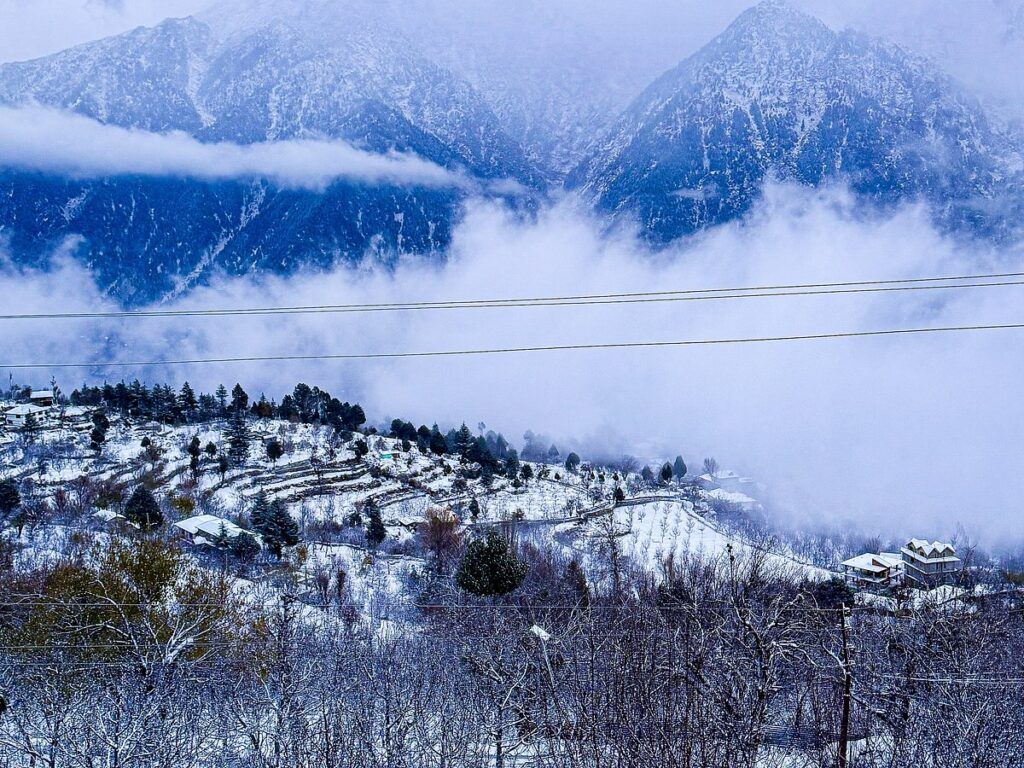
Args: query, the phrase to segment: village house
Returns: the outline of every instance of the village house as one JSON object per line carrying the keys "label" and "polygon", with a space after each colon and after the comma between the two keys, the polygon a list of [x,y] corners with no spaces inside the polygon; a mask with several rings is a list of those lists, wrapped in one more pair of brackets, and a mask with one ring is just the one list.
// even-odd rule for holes
{"label": "village house", "polygon": [[696,482],[702,488],[709,491],[719,489],[730,492],[740,492],[757,487],[753,479],[741,476],[733,470],[719,470],[711,474],[703,474],[698,477]]}
{"label": "village house", "polygon": [[98,408],[83,406],[66,406],[55,410],[56,417],[61,423],[72,427],[87,428],[91,425],[91,418]]}
{"label": "village house", "polygon": [[920,589],[931,589],[941,585],[949,584],[956,580],[962,569],[962,561],[956,556],[954,547],[950,543],[917,539],[911,539],[901,550],[902,559],[907,586]]}
{"label": "village house", "polygon": [[37,423],[49,409],[30,404],[21,404],[8,409],[4,413],[4,420],[7,426],[15,428],[23,428],[30,415],[35,418]]}
{"label": "village house", "polygon": [[194,545],[215,545],[220,538],[232,539],[241,534],[252,535],[259,543],[260,537],[247,531],[230,521],[213,515],[203,514],[184,519],[173,524],[182,538]]}
{"label": "village house", "polygon": [[29,402],[34,405],[42,407],[49,407],[54,405],[55,401],[55,393],[51,390],[33,390],[29,397]]}
{"label": "village house", "polygon": [[861,554],[842,562],[843,576],[846,583],[857,589],[877,589],[892,586],[900,581],[903,571],[903,564],[900,554],[883,552],[878,554],[870,553]]}

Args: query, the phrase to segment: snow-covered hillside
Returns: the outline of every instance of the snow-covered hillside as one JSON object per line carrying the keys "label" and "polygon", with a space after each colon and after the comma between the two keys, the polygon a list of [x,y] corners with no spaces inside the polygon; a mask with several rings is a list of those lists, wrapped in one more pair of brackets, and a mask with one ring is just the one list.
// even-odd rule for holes
{"label": "snow-covered hillside", "polygon": [[[331,427],[267,419],[253,420],[249,457],[242,466],[218,467],[218,457],[228,451],[224,421],[182,427],[115,419],[98,454],[91,444],[91,422],[77,412],[61,420],[52,412],[31,435],[14,428],[0,434],[0,478],[15,478],[56,527],[69,525],[101,532],[118,521],[124,500],[139,484],[153,489],[169,511],[168,523],[202,513],[248,526],[257,494],[282,502],[300,526],[310,562],[303,572],[307,577],[327,562],[354,572],[351,586],[363,601],[381,598],[358,574],[425,569],[425,560],[409,556],[408,543],[429,509],[452,509],[467,535],[494,525],[511,525],[527,538],[556,542],[566,554],[599,569],[602,533],[610,525],[623,539],[623,556],[639,568],[662,574],[670,559],[697,558],[726,565],[731,554],[743,558],[762,551],[776,567],[814,579],[825,578],[829,572],[798,560],[781,544],[754,543],[716,519],[715,507],[722,508],[715,494],[691,484],[652,487],[638,476],[590,466],[571,473],[562,466],[527,462],[530,478],[484,477],[456,457],[425,452],[396,438],[356,433],[345,440]],[[350,521],[371,503],[379,508],[389,536],[375,558],[380,568],[363,568],[367,552],[361,526]],[[28,526],[24,542],[43,541],[53,533],[51,523]],[[402,580],[391,579],[387,594],[413,602],[415,593],[401,591]],[[188,446],[195,438],[204,451],[194,471]],[[265,448],[273,440],[283,447],[283,456],[273,462]],[[624,499],[615,503],[616,488]],[[369,452],[361,456],[362,442]]]}

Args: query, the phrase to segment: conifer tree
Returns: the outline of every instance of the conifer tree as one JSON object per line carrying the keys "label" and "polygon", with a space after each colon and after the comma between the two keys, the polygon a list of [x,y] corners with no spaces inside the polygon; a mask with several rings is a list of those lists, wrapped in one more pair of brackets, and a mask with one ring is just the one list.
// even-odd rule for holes
{"label": "conifer tree", "polygon": [[665,484],[670,483],[673,477],[673,469],[672,465],[666,462],[662,467],[660,471],[660,475],[661,481]]}
{"label": "conifer tree", "polygon": [[233,557],[242,562],[247,563],[251,562],[260,554],[260,546],[254,537],[248,533],[240,533],[230,539],[227,546],[229,551]]}
{"label": "conifer tree", "polygon": [[254,529],[260,533],[268,549],[274,554],[277,559],[281,558],[284,548],[293,546],[299,542],[299,531],[297,523],[288,511],[286,505],[280,500],[268,500],[266,493],[260,490],[250,514],[250,518]]}
{"label": "conifer tree", "polygon": [[448,450],[448,445],[443,435],[435,424],[430,434],[429,445],[430,451],[436,455],[444,455]]}
{"label": "conifer tree", "polygon": [[269,525],[271,516],[270,501],[265,491],[261,489],[257,494],[250,510],[250,521],[253,528],[262,534]]}
{"label": "conifer tree", "polygon": [[590,589],[584,572],[577,559],[572,559],[567,566],[563,575],[563,579],[573,593],[578,603],[584,606],[589,605],[590,601]]}
{"label": "conifer tree", "polygon": [[387,531],[382,520],[380,510],[376,503],[369,501],[364,507],[364,511],[367,517],[367,524],[366,533],[367,543],[372,547],[376,548],[383,542],[387,535]]}
{"label": "conifer tree", "polygon": [[16,483],[13,479],[9,478],[0,481],[0,515],[3,519],[7,519],[18,509],[21,504],[21,497]]}
{"label": "conifer tree", "polygon": [[455,444],[455,451],[463,460],[467,460],[471,452],[476,446],[476,442],[470,430],[464,422],[456,433]]}
{"label": "conifer tree", "polygon": [[268,459],[275,465],[279,459],[283,456],[283,447],[279,440],[275,439],[270,440],[266,445],[266,451]]}
{"label": "conifer tree", "polygon": [[260,399],[254,406],[253,411],[256,416],[261,419],[269,419],[273,417],[274,409],[274,405],[266,399],[265,394],[261,394]]}
{"label": "conifer tree", "polygon": [[673,472],[677,480],[682,481],[687,473],[687,468],[682,456],[676,456],[673,466]]}
{"label": "conifer tree", "polygon": [[231,392],[231,410],[237,412],[248,410],[249,397],[239,383],[236,383]]}
{"label": "conifer tree", "polygon": [[198,436],[193,436],[192,438],[186,447],[186,450],[190,457],[190,469],[194,474],[198,473],[200,465],[200,458],[202,450]]}
{"label": "conifer tree", "polygon": [[503,537],[493,530],[489,530],[484,538],[470,542],[456,572],[455,582],[458,587],[476,596],[496,598],[509,593],[519,587],[525,577],[527,570],[526,564],[517,558]]}
{"label": "conifer tree", "polygon": [[243,410],[234,410],[223,434],[229,445],[228,454],[233,465],[240,467],[245,465],[248,458],[249,447],[251,440],[251,434]]}
{"label": "conifer tree", "polygon": [[125,515],[126,519],[137,525],[143,530],[149,530],[159,527],[163,522],[163,515],[153,494],[146,488],[140,485],[136,488],[125,507]]}
{"label": "conifer tree", "polygon": [[194,391],[186,380],[183,385],[177,398],[180,410],[187,420],[194,414],[198,407],[198,401]]}
{"label": "conifer tree", "polygon": [[505,475],[509,478],[515,478],[518,474],[520,470],[520,462],[517,454],[514,449],[508,449],[504,464]]}
{"label": "conifer tree", "polygon": [[220,415],[224,415],[227,410],[228,393],[226,388],[223,384],[219,384],[215,392],[215,395],[219,408]]}
{"label": "conifer tree", "polygon": [[286,505],[279,500],[273,500],[270,506],[270,538],[267,545],[277,558],[281,558],[283,548],[296,545],[300,542],[298,524],[288,511]]}

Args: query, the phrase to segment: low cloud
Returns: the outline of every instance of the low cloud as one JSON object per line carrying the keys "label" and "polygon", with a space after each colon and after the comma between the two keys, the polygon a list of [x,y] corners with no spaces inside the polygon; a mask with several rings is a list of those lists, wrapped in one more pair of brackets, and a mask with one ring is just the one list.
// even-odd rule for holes
{"label": "low cloud", "polygon": [[85,178],[98,178],[122,175],[187,177],[207,181],[242,179],[265,179],[282,187],[320,190],[339,180],[373,184],[383,183],[436,187],[471,187],[468,177],[412,155],[400,153],[374,154],[335,140],[302,139],[243,145],[228,143],[203,143],[183,132],[157,133],[108,125],[78,114],[32,105],[0,108],[0,166]]}
{"label": "low cloud", "polygon": [[[694,467],[707,455],[765,483],[774,513],[808,525],[850,521],[865,531],[897,536],[948,537],[959,524],[982,539],[1020,538],[1020,499],[1024,497],[1024,455],[1018,447],[1024,418],[1017,330],[972,333],[692,348],[557,352],[465,358],[245,364],[120,370],[16,372],[16,378],[42,384],[54,373],[66,391],[85,377],[189,381],[208,389],[240,380],[252,395],[282,396],[299,379],[364,403],[372,417],[449,425],[482,421],[516,441],[527,428],[550,434],[563,449],[575,445],[591,455],[635,454],[647,462],[683,455]],[[961,246],[933,230],[926,211],[912,207],[884,217],[864,213],[842,189],[817,191],[775,185],[746,222],[714,229],[696,241],[654,254],[628,233],[608,234],[568,199],[525,222],[497,205],[471,205],[443,264],[409,258],[392,271],[343,269],[327,274],[221,280],[174,301],[173,309],[481,299],[918,277],[1021,269],[1021,254]],[[1020,322],[1024,300],[1020,286],[970,290],[609,306],[485,309],[368,314],[5,323],[0,361],[133,360],[254,355],[392,352],[783,335],[945,325]],[[78,264],[63,255],[46,273],[7,268],[0,280],[11,313],[109,307]]]}

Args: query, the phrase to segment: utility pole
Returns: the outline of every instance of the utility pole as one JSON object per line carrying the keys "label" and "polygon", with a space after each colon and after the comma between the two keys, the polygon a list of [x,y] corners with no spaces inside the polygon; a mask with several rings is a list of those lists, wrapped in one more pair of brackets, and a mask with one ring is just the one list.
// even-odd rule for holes
{"label": "utility pole", "polygon": [[843,679],[842,710],[838,746],[838,768],[847,768],[848,762],[849,725],[851,705],[853,676],[848,635],[848,608],[844,605],[841,610],[842,634],[842,661]]}

